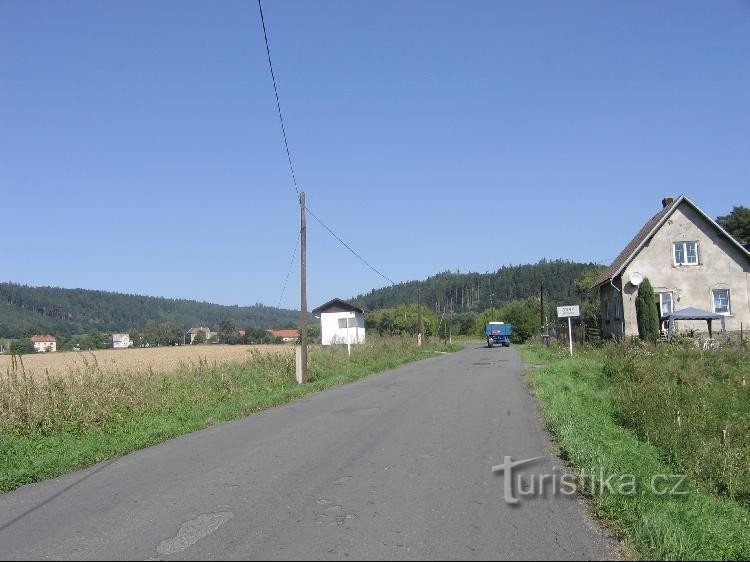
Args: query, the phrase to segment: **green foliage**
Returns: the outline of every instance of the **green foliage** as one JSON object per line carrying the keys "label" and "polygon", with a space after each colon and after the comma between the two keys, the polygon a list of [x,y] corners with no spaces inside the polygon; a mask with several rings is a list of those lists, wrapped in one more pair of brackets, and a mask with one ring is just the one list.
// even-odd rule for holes
{"label": "green foliage", "polygon": [[735,206],[729,215],[717,217],[717,222],[737,240],[744,245],[750,244],[750,208],[742,206]]}
{"label": "green foliage", "polygon": [[204,332],[198,332],[193,339],[192,344],[194,345],[198,345],[205,344],[207,340],[206,341],[206,336]]}
{"label": "green foliage", "polygon": [[[396,307],[372,311],[365,316],[366,324],[366,329],[375,331],[380,335],[416,335],[419,331],[419,308],[415,303]],[[426,306],[422,304],[421,311],[423,332],[425,336],[436,335],[439,321],[436,315]]]}
{"label": "green foliage", "polygon": [[642,340],[655,342],[658,337],[660,323],[656,301],[656,297],[649,279],[644,279],[638,289],[635,304],[639,336]]}
{"label": "green foliage", "polygon": [[659,447],[670,464],[691,474],[704,490],[740,501],[750,508],[750,433],[746,430],[750,417],[750,387],[741,382],[750,378],[750,353],[740,347],[717,350],[701,350],[688,343],[683,345],[608,345],[605,349],[603,370],[613,385],[613,402],[622,423],[635,431],[640,438]]}
{"label": "green foliage", "polygon": [[230,317],[226,317],[222,319],[219,325],[219,339],[220,343],[233,343],[233,340],[235,340],[234,334],[237,330],[235,322]]}
{"label": "green foliage", "polygon": [[81,349],[93,350],[100,349],[104,349],[109,347],[109,344],[107,336],[95,330],[90,331],[82,342]]}
{"label": "green foliage", "polygon": [[594,266],[584,270],[575,282],[575,290],[581,313],[580,321],[590,327],[599,327],[601,323],[601,309],[599,288],[591,288],[604,268],[603,266]]}
{"label": "green foliage", "polygon": [[200,325],[217,326],[222,319],[229,317],[239,325],[249,325],[263,328],[296,321],[300,312],[269,307],[258,304],[248,307],[226,306],[194,301],[130,295],[109,292],[78,289],[65,289],[46,287],[32,287],[11,283],[0,283],[0,337],[17,338],[30,329],[36,334],[48,333],[57,335],[84,334],[94,330],[106,333],[123,332],[129,327],[145,326],[148,321],[167,323],[187,328]]}
{"label": "green foliage", "polygon": [[413,281],[375,290],[354,299],[367,310],[391,308],[406,304],[416,304],[419,290],[422,303],[440,316],[445,309],[450,313],[476,313],[517,300],[539,296],[540,284],[544,283],[545,305],[552,307],[562,304],[570,304],[571,299],[576,296],[575,282],[584,272],[602,267],[592,263],[585,264],[561,260],[550,261],[543,260],[535,264],[503,267],[492,273],[474,273],[444,272],[422,281]]}
{"label": "green foliage", "polygon": [[321,328],[320,324],[307,324],[307,332],[308,344],[317,344],[321,343]]}
{"label": "green foliage", "polygon": [[22,338],[22,339],[11,341],[9,348],[9,352],[15,355],[32,354],[36,352],[34,346],[33,342],[28,338]]}
{"label": "green foliage", "polygon": [[[547,423],[565,459],[574,472],[600,470],[607,476],[628,475],[634,477],[640,493],[631,495],[604,493],[589,495],[597,515],[607,520],[610,528],[622,537],[636,559],[687,560],[734,560],[750,558],[750,511],[724,493],[713,495],[721,489],[697,470],[681,488],[683,496],[655,495],[650,491],[654,476],[680,473],[686,466],[663,443],[682,443],[678,446],[689,458],[695,445],[702,452],[697,455],[704,460],[718,433],[701,429],[712,425],[696,418],[697,413],[713,415],[723,423],[725,414],[747,420],[747,393],[742,406],[732,399],[729,406],[721,405],[711,396],[706,409],[702,406],[704,386],[695,387],[690,394],[691,410],[680,403],[685,397],[669,379],[679,374],[681,362],[678,352],[668,358],[670,352],[663,347],[654,355],[657,346],[640,344],[636,354],[612,347],[605,351],[583,347],[571,358],[564,349],[530,347],[524,350],[525,362],[546,365],[529,373],[529,377]],[[736,358],[729,356],[721,359],[713,357],[700,361],[690,377],[706,378],[700,370],[707,367],[721,371],[730,365],[729,371],[737,375]],[[747,463],[734,465],[733,479],[748,479]],[[682,429],[676,422],[676,406],[690,412],[692,417],[683,419]],[[736,452],[717,450],[716,467]],[[709,375],[706,380],[708,387],[719,383]],[[604,374],[604,354],[607,358],[609,376]],[[649,436],[655,436],[659,443],[648,443]],[[662,378],[660,373],[666,366],[669,374]],[[737,393],[737,387],[724,392]],[[746,353],[743,364],[749,364]]]}

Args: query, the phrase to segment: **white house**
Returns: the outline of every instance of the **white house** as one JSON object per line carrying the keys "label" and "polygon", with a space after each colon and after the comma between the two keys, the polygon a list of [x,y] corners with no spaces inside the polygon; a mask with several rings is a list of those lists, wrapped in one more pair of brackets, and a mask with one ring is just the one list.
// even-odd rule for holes
{"label": "white house", "polygon": [[31,337],[31,340],[34,346],[35,352],[56,352],[56,340],[53,336],[49,335],[36,335]]}
{"label": "white house", "polygon": [[112,348],[117,349],[126,349],[132,346],[129,334],[112,334],[111,338],[111,342]]}
{"label": "white house", "polygon": [[314,315],[321,319],[321,345],[348,344],[360,344],[365,342],[365,322],[363,309],[340,299],[336,298],[311,311]]}
{"label": "white house", "polygon": [[202,326],[198,328],[191,328],[185,335],[185,343],[189,344],[193,344],[195,339],[199,333],[203,333],[206,342],[216,338],[217,334],[216,332],[211,332],[210,328]]}

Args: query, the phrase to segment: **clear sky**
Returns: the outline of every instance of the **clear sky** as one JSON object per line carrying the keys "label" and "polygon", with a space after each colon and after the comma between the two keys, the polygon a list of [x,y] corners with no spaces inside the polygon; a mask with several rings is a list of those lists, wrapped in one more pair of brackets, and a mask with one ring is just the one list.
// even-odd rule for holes
{"label": "clear sky", "polygon": [[[309,207],[375,266],[397,282],[422,278],[443,270],[492,271],[504,264],[533,263],[543,258],[609,262],[659,206],[663,196],[685,193],[712,216],[728,213],[734,205],[750,204],[750,3],[737,1],[394,2],[265,0],[264,9],[281,102],[298,182],[307,194]],[[256,1],[194,1],[0,0],[0,280],[205,300],[225,304],[278,303],[297,236],[299,213],[283,147]],[[309,299],[311,308],[333,297],[346,298],[385,284],[311,220],[308,226]],[[296,262],[282,306],[299,307]]]}

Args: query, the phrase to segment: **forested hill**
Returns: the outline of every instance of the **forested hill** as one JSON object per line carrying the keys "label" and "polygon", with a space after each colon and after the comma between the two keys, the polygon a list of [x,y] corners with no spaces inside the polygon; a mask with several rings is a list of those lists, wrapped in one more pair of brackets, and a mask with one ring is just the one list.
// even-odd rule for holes
{"label": "forested hill", "polygon": [[544,284],[545,297],[550,303],[568,301],[572,302],[576,295],[575,282],[584,271],[603,267],[593,263],[580,263],[561,260],[550,261],[543,260],[535,264],[502,267],[495,272],[483,273],[464,273],[442,272],[423,281],[412,281],[374,290],[353,299],[366,309],[371,310],[395,307],[404,304],[416,304],[418,288],[422,303],[436,312],[446,311],[455,313],[480,311],[516,300],[539,295],[540,285]]}
{"label": "forested hill", "polygon": [[281,327],[298,322],[299,312],[260,305],[246,307],[226,306],[194,301],[132,295],[92,290],[26,286],[13,283],[0,283],[0,337],[18,337],[32,326],[40,331],[57,335],[81,334],[94,330],[106,332],[122,332],[143,327],[149,321],[166,322],[183,327],[204,326],[215,327],[225,318],[232,318],[239,328],[252,327]]}

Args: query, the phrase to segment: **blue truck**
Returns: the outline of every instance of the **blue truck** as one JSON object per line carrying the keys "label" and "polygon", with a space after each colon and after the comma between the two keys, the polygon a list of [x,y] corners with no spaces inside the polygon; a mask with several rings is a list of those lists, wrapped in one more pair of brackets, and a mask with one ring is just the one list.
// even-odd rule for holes
{"label": "blue truck", "polygon": [[506,324],[502,322],[491,322],[485,325],[485,333],[487,341],[487,345],[490,349],[495,344],[504,346],[505,347],[509,347],[511,342],[512,326],[511,324]]}

